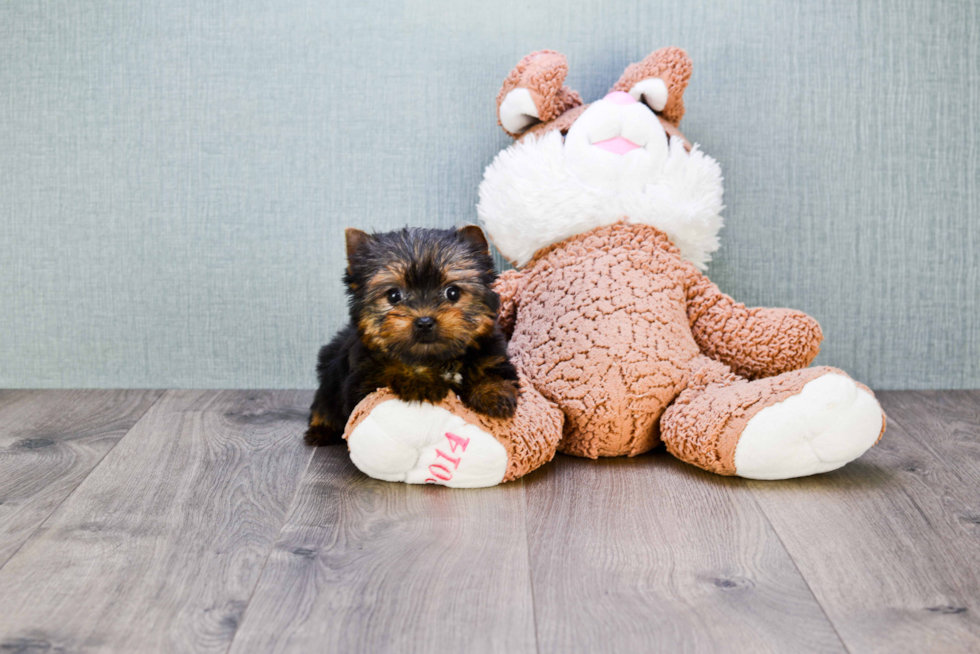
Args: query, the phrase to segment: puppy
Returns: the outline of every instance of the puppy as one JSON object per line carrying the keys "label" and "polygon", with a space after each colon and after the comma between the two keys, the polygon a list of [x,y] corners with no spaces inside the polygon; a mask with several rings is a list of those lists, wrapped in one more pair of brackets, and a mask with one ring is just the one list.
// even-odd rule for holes
{"label": "puppy", "polygon": [[350,307],[350,323],[319,351],[317,371],[320,386],[314,398],[305,442],[311,446],[340,442],[351,411],[364,397],[381,387],[388,387],[404,401],[438,402],[453,391],[469,409],[494,417],[512,417],[518,398],[518,376],[506,353],[507,342],[496,321],[500,299],[490,286],[497,277],[484,233],[477,225],[457,229],[405,229],[373,235],[351,228],[345,230],[348,266],[344,279]]}

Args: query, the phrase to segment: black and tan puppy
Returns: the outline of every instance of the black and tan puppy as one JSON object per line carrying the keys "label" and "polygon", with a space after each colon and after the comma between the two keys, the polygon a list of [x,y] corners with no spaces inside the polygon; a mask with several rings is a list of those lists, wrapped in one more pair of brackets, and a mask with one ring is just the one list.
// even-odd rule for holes
{"label": "black and tan puppy", "polygon": [[306,443],[314,446],[339,442],[352,409],[366,396],[380,387],[388,387],[404,401],[438,402],[452,391],[471,409],[495,417],[512,417],[518,398],[518,376],[506,353],[507,342],[496,321],[500,299],[491,287],[496,275],[486,239],[480,227],[469,226],[458,229],[405,229],[373,235],[351,228],[346,230],[348,266],[344,279],[350,306],[350,323],[319,351],[317,371],[320,385],[313,401]]}

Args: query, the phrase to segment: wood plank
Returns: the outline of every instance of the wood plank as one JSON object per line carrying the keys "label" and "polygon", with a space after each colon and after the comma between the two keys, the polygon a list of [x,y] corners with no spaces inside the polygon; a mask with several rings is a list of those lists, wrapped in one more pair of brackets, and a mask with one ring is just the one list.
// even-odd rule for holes
{"label": "wood plank", "polygon": [[134,390],[5,390],[0,393],[0,568],[70,494],[160,396],[162,391]]}
{"label": "wood plank", "polygon": [[706,651],[744,652],[843,651],[841,643],[764,516],[746,491],[745,480],[713,476],[660,453],[629,459],[582,460],[563,456],[525,479],[528,508],[529,542],[539,650],[542,654],[575,652]]}
{"label": "wood plank", "polygon": [[135,652],[226,652],[310,457],[310,451],[300,443],[311,392],[167,391],[0,572],[0,650]]}
{"label": "wood plank", "polygon": [[961,490],[975,502],[980,488],[980,390],[948,390],[944,391],[886,391],[877,394],[890,420],[902,425],[906,432],[943,463],[947,469],[958,476],[965,486]]}
{"label": "wood plank", "polygon": [[977,408],[943,400],[906,404],[912,396],[904,393],[880,393],[881,402],[889,418],[888,429],[882,441],[858,461],[827,475],[784,482],[750,482],[753,492],[850,652],[980,651],[980,486],[980,444]]}
{"label": "wood plank", "polygon": [[533,610],[529,582],[522,483],[516,482],[489,489],[458,490],[388,483],[367,478],[355,469],[343,447],[319,448],[303,483],[295,504],[244,617],[231,652],[515,652],[534,652]]}

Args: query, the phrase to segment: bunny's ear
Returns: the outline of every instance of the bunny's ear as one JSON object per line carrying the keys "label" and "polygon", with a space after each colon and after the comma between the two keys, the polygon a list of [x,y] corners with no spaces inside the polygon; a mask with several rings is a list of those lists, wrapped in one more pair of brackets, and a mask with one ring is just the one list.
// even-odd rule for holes
{"label": "bunny's ear", "polygon": [[496,98],[499,123],[508,134],[516,138],[535,124],[553,120],[569,109],[583,104],[579,94],[563,85],[568,69],[566,58],[561,54],[547,49],[529,54],[523,58],[507,77]]}
{"label": "bunny's ear", "polygon": [[627,92],[637,100],[643,102],[676,128],[684,114],[683,94],[688,84],[692,71],[692,62],[684,50],[676,47],[666,47],[653,53],[640,62],[629,65],[611,90]]}

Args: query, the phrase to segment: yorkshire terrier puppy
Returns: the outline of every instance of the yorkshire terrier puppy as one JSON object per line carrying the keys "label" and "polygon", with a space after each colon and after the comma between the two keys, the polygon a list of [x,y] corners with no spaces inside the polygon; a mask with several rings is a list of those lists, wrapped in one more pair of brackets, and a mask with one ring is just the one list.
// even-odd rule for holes
{"label": "yorkshire terrier puppy", "polygon": [[469,226],[458,229],[406,229],[371,235],[353,228],[346,229],[347,269],[344,279],[350,307],[350,323],[319,351],[317,371],[320,386],[314,398],[305,442],[311,446],[340,442],[350,413],[364,397],[381,387],[388,387],[403,400],[437,402],[453,391],[469,409],[494,417],[512,417],[518,398],[518,376],[506,353],[507,342],[497,322],[500,300],[490,286],[497,277],[487,242],[480,227]]}

